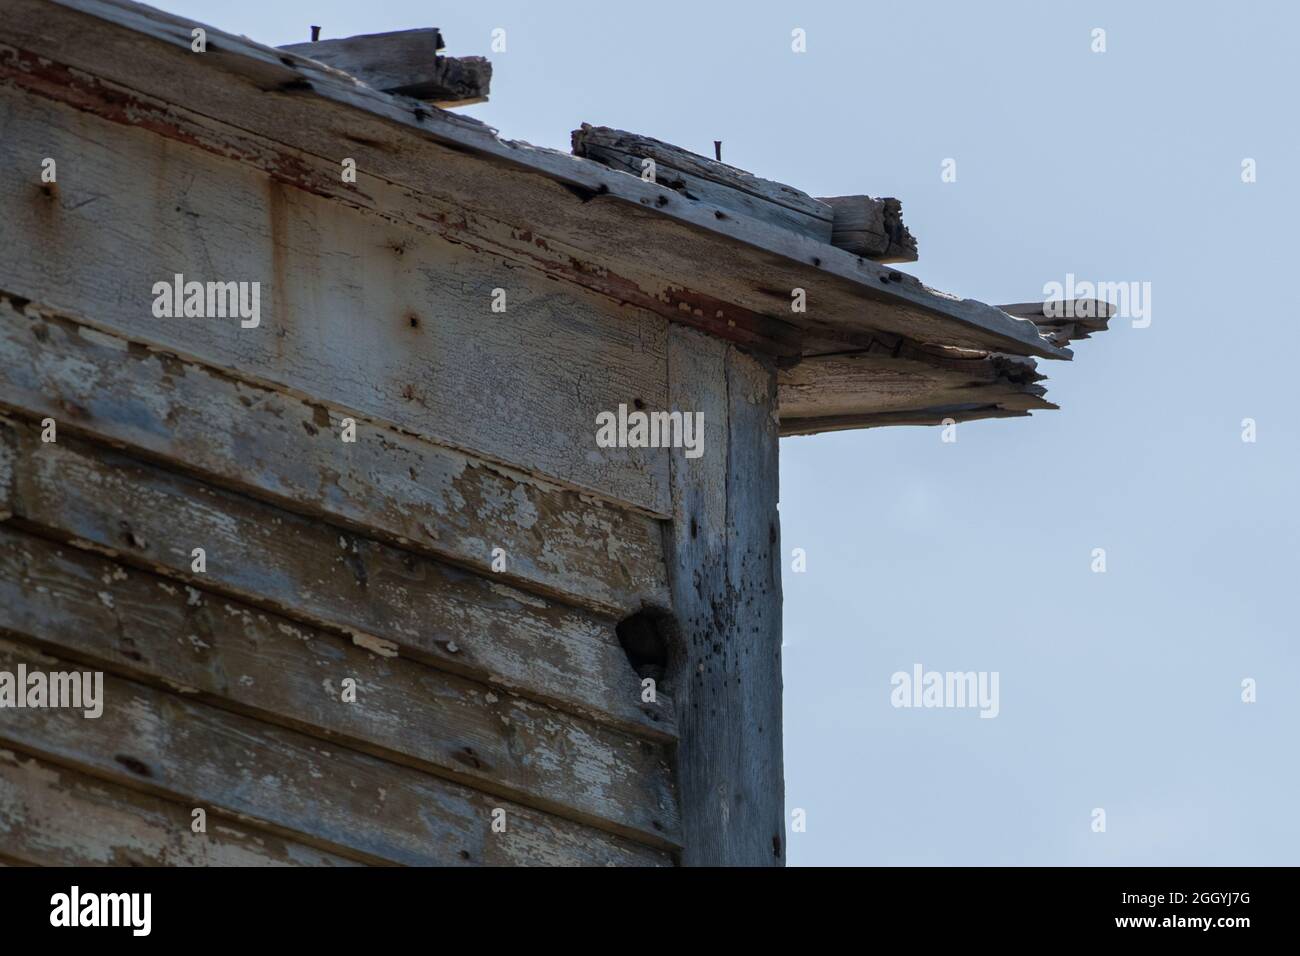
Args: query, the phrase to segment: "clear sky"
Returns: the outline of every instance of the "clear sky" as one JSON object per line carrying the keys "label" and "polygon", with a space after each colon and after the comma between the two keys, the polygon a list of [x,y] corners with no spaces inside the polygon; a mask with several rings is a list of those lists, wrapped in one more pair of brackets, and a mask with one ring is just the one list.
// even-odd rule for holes
{"label": "clear sky", "polygon": [[[845,2],[504,2],[157,0],[155,5],[272,45],[307,40],[313,23],[328,37],[428,26],[442,27],[450,55],[491,55],[493,101],[467,110],[511,138],[567,150],[570,131],[584,120],[651,135],[705,154],[721,138],[726,161],[817,195],[896,195],[922,254],[907,270],[938,288],[989,302],[1031,301],[1069,272],[1085,280],[1151,283],[1150,327],[1115,319],[1112,331],[1076,345],[1074,363],[1043,363],[1059,411],[959,426],[951,444],[934,428],[874,429],[782,441],[782,535],[785,552],[785,754],[787,807],[806,811],[806,832],[789,834],[791,864],[1300,864],[1296,610],[1300,441],[1294,398],[1300,147],[1294,100],[1300,81],[1300,6],[1293,3]],[[891,675],[919,663],[927,670],[999,672],[999,713],[891,707]],[[807,551],[807,572],[790,571],[793,547]],[[793,29],[806,30],[807,53],[791,52]],[[506,29],[506,52],[489,51],[496,27]],[[957,181],[941,182],[941,163],[956,159]],[[1106,573],[1092,571],[1094,548],[1106,549]],[[1257,182],[1241,181],[1245,158],[1256,160]],[[1257,702],[1242,702],[1244,679],[1256,680]],[[1242,441],[1244,418],[1256,420],[1256,442]],[[1105,29],[1106,52],[1093,52],[1093,29]],[[1105,809],[1106,831],[1093,832],[1094,808]]]}

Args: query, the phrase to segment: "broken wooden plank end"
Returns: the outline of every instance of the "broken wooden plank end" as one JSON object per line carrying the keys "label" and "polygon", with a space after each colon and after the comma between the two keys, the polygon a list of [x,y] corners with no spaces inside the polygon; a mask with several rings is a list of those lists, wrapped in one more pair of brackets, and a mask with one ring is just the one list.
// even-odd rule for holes
{"label": "broken wooden plank end", "polygon": [[374,89],[427,101],[443,108],[470,105],[486,101],[489,96],[492,67],[487,59],[479,56],[451,57],[439,55],[445,47],[440,31],[435,28],[417,29],[285,45],[278,49],[306,57],[347,74]]}
{"label": "broken wooden plank end", "polygon": [[883,263],[897,263],[914,262],[918,259],[917,242],[902,221],[900,200],[890,197],[876,198],[866,195],[821,197],[834,211],[831,244],[857,255]]}

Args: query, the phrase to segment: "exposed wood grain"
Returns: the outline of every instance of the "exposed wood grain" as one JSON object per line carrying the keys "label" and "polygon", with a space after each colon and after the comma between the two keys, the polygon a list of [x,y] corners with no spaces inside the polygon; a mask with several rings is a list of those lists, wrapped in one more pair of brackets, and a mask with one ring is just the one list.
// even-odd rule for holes
{"label": "exposed wood grain", "polygon": [[[34,642],[59,655],[185,693],[317,736],[323,736],[519,802],[661,846],[675,838],[678,829],[676,799],[664,748],[472,681],[380,653],[251,607],[52,542],[0,527],[0,629]],[[341,699],[344,679],[355,682],[356,703]]]}
{"label": "exposed wood grain", "polygon": [[646,173],[645,160],[653,160],[654,174],[652,181],[671,189],[694,201],[700,201],[769,223],[777,228],[790,230],[823,243],[832,242],[832,209],[826,204],[791,186],[760,178],[748,172],[650,137],[585,123],[571,134],[572,153],[577,156],[594,160],[608,167],[641,177]]}
{"label": "exposed wood grain", "polygon": [[864,195],[824,197],[820,201],[830,206],[834,213],[831,244],[855,254],[883,263],[915,262],[918,258],[916,241],[901,219],[901,201],[893,198],[875,198]]}
{"label": "exposed wood grain", "polygon": [[1074,340],[1087,339],[1093,334],[1107,330],[1109,318],[1115,314],[1117,308],[1109,302],[1092,299],[1076,299],[1006,304],[995,307],[1017,318],[1024,318],[1034,322],[1044,336],[1063,346]]}
{"label": "exposed wood grain", "polygon": [[[35,417],[55,416],[61,427],[114,443],[272,502],[447,559],[478,571],[619,614],[668,603],[661,530],[657,520],[363,420],[357,423],[355,443],[340,443],[341,415],[325,406],[253,384],[233,376],[67,320],[28,302],[21,313],[0,294],[0,408]],[[505,571],[492,573],[493,549],[506,551]]]}
{"label": "exposed wood grain", "polygon": [[674,513],[670,573],[678,635],[669,684],[676,700],[681,738],[678,750],[678,785],[681,792],[684,848],[681,862],[690,865],[782,865],[785,857],[781,720],[779,521],[777,513],[777,433],[774,372],[723,343],[675,328],[669,340],[670,386],[675,408],[702,410],[711,427],[701,459],[673,458]]}
{"label": "exposed wood grain", "polygon": [[[0,102],[8,112],[7,148],[20,153],[66,157],[58,189],[48,195],[20,163],[0,167],[0,215],[31,243],[28,253],[0,258],[0,288],[180,354],[402,429],[659,515],[667,510],[665,449],[595,448],[595,414],[638,399],[650,407],[664,407],[664,319],[542,278],[436,236],[418,234],[377,216],[271,180],[256,169],[0,86]],[[244,329],[237,319],[155,317],[153,285],[177,274],[190,280],[260,282],[261,324]],[[495,288],[505,290],[506,313],[492,312]]]}
{"label": "exposed wood grain", "polygon": [[[11,430],[22,451],[15,457],[15,482],[8,509],[26,524],[159,573],[349,635],[368,646],[381,646],[451,671],[482,679],[539,700],[661,740],[672,734],[671,703],[641,704],[639,680],[618,643],[612,620],[330,526],[67,437],[54,444],[41,444],[38,427],[15,420]],[[192,572],[192,548],[205,548],[206,573]]]}
{"label": "exposed wood grain", "polygon": [[17,435],[4,418],[0,418],[0,521],[7,520],[13,514],[9,509],[14,495],[15,468],[18,452]]}
{"label": "exposed wood grain", "polygon": [[891,412],[814,417],[793,420],[788,426],[783,425],[781,436],[810,435],[833,431],[862,429],[876,427],[921,426],[941,426],[952,423],[1030,416],[1028,411],[973,403]]}
{"label": "exposed wood grain", "polygon": [[1043,398],[1046,390],[1036,382],[1042,379],[1028,359],[1023,365],[1000,357],[967,353],[962,357],[939,358],[914,350],[907,356],[881,350],[852,352],[808,358],[796,366],[779,371],[781,434],[806,434],[826,429],[833,421],[837,427],[851,427],[848,422],[860,422],[859,428],[885,424],[938,423],[946,416],[958,421],[987,417],[985,411],[1027,412],[1032,409],[1052,409],[1057,407]]}
{"label": "exposed wood grain", "polygon": [[[1070,353],[1043,340],[1034,326],[981,303],[944,296],[884,266],[746,217],[733,217],[707,203],[693,203],[666,189],[566,154],[499,139],[489,127],[444,111],[410,108],[408,101],[344,82],[310,62],[210,28],[210,54],[196,58],[189,51],[192,22],[122,0],[10,0],[14,9],[2,36],[31,51],[64,58],[77,67],[324,156],[355,155],[361,164],[392,180],[432,194],[448,196],[477,213],[518,224],[517,235],[579,250],[578,266],[564,272],[574,282],[594,274],[606,289],[614,276],[624,285],[626,300],[667,301],[680,292],[688,314],[699,295],[759,314],[789,317],[789,289],[815,289],[816,306],[797,325],[887,330],[920,341],[1062,358]],[[252,84],[212,83],[213,67],[243,76]],[[485,191],[483,160],[497,164]]]}
{"label": "exposed wood grain", "polygon": [[[389,762],[119,678],[104,677],[105,709],[95,721],[65,708],[27,708],[8,711],[0,727],[0,744],[159,796],[235,814],[326,850],[369,862],[389,862],[413,865],[604,865],[664,865],[671,861],[661,852]],[[68,670],[75,665],[9,640],[0,640],[0,668],[13,671],[21,661],[31,670]],[[504,808],[508,827],[504,833],[492,833],[492,809]]]}
{"label": "exposed wood grain", "polygon": [[278,45],[277,49],[302,56],[349,74],[377,90],[396,92],[402,86],[409,71],[427,67],[446,47],[439,28],[415,28],[404,30],[336,38],[323,38],[315,41]]}
{"label": "exposed wood grain", "polygon": [[205,832],[192,832],[192,807],[168,801],[8,750],[0,750],[0,845],[5,853],[31,864],[49,866],[353,866],[355,861],[251,827],[245,822],[209,814]]}
{"label": "exposed wood grain", "polygon": [[284,45],[277,48],[311,59],[347,74],[375,89],[429,101],[442,108],[469,105],[486,101],[490,92],[491,64],[483,57],[449,57],[438,55],[444,44],[438,29],[424,28]]}

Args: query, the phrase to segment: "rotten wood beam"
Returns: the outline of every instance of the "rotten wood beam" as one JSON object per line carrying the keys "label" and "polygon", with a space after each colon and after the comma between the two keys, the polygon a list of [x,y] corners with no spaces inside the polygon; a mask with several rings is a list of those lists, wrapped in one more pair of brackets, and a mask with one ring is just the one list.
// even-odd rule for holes
{"label": "rotten wood beam", "polygon": [[900,200],[893,198],[874,198],[865,194],[833,197],[823,197],[819,200],[833,209],[831,244],[854,254],[883,263],[897,263],[914,262],[918,259],[917,242],[902,221]]}
{"label": "rotten wood beam", "polygon": [[1027,414],[1032,410],[1057,408],[1045,398],[1046,389],[1037,383],[1044,379],[1033,360],[1004,355],[930,349],[903,342],[891,347],[884,342],[870,349],[809,357],[798,365],[778,371],[781,436],[887,425],[940,425],[946,417],[958,422],[991,417],[1013,417]]}
{"label": "rotten wood beam", "polygon": [[277,49],[305,57],[350,75],[374,89],[431,102],[442,108],[470,105],[488,100],[492,70],[491,64],[485,57],[450,57],[439,55],[444,46],[440,31],[434,27],[284,45]]}
{"label": "rotten wood beam", "polygon": [[[833,214],[829,206],[790,186],[757,177],[748,172],[647,136],[585,123],[571,134],[573,155],[594,160],[610,168],[627,172],[680,193],[687,198],[712,204],[825,243],[830,243]],[[715,154],[720,155],[720,142],[715,140]]]}

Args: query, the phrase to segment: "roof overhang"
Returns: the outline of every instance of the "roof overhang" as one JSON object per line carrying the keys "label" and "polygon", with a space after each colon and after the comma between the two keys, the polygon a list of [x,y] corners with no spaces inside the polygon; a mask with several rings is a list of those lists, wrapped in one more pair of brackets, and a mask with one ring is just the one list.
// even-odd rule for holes
{"label": "roof overhang", "polygon": [[[426,216],[420,227],[774,356],[786,370],[807,363],[800,385],[806,392],[817,355],[875,351],[861,369],[879,367],[883,351],[912,351],[917,362],[956,355],[992,363],[991,355],[1070,359],[1068,330],[993,306],[930,289],[911,274],[577,156],[502,138],[482,122],[374,88],[310,59],[206,26],[207,52],[191,52],[193,21],[124,0],[6,0],[5,35],[17,48],[0,47],[0,79],[117,121],[230,155],[230,143],[206,143],[187,117],[199,115],[248,131],[250,141],[237,157],[286,182],[364,206],[369,198],[318,180],[300,159],[354,156],[359,167],[417,194],[442,212]],[[855,415],[881,413],[867,388]],[[792,292],[805,290],[806,312],[791,312]],[[943,405],[920,395],[920,410]]]}

